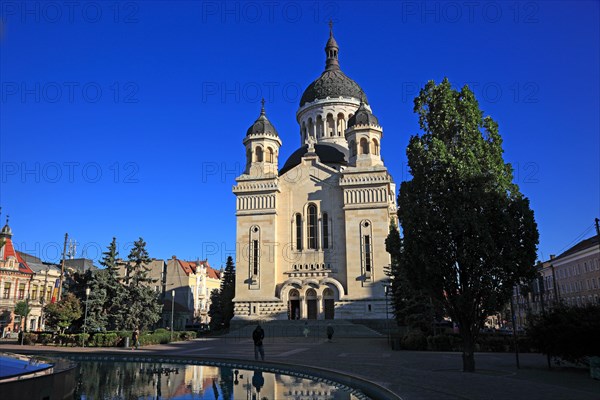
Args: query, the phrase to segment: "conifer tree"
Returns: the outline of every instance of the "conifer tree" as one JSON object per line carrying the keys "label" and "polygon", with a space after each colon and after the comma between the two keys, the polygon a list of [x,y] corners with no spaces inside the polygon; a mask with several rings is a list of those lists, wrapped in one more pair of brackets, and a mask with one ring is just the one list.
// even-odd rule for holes
{"label": "conifer tree", "polygon": [[113,237],[100,263],[105,268],[95,272],[89,284],[90,290],[90,295],[88,299],[88,316],[87,325],[89,331],[103,330],[117,330],[122,328],[123,324],[123,315],[120,305],[124,295],[124,288],[119,275],[119,269],[117,264],[118,256],[116,238]]}
{"label": "conifer tree", "polygon": [[226,265],[221,282],[220,291],[223,323],[225,327],[228,328],[231,320],[234,315],[234,306],[233,299],[235,296],[235,268],[233,260],[231,256],[229,256],[226,261]]}
{"label": "conifer tree", "polygon": [[134,246],[128,256],[127,273],[127,283],[124,290],[125,294],[122,306],[123,326],[126,329],[132,330],[137,328],[143,330],[150,328],[160,319],[162,310],[162,305],[159,301],[160,294],[154,290],[154,284],[157,280],[150,278],[148,273],[150,270],[149,264],[152,261],[148,254],[144,240],[140,237],[138,241],[134,242]]}
{"label": "conifer tree", "polygon": [[220,290],[216,289],[213,289],[210,294],[210,305],[209,309],[208,314],[210,318],[210,323],[209,323],[211,330],[215,331],[223,328],[224,324],[223,313],[221,298]]}

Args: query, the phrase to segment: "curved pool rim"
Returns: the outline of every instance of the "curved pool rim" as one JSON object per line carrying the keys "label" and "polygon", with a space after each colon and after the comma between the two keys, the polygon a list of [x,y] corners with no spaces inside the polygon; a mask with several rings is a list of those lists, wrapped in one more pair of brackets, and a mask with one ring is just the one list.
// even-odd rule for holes
{"label": "curved pool rim", "polygon": [[95,354],[73,351],[65,352],[48,349],[41,352],[23,351],[22,354],[34,354],[85,361],[149,362],[157,362],[177,364],[204,365],[222,367],[259,370],[264,372],[277,373],[310,379],[314,378],[328,380],[360,391],[370,398],[377,400],[402,400],[402,398],[386,388],[359,376],[340,371],[300,364],[296,364],[268,361],[258,361],[246,359],[207,357],[180,356],[176,355],[170,356],[155,354],[149,354],[129,355],[122,352],[104,352]]}

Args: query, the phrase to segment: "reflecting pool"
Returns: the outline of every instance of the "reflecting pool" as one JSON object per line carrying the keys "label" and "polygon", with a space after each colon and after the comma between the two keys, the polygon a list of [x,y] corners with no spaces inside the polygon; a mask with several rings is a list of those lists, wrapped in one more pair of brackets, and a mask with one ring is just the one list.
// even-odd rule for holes
{"label": "reflecting pool", "polygon": [[212,363],[215,365],[197,365],[162,362],[106,361],[78,359],[79,367],[77,385],[74,398],[78,400],[115,399],[186,399],[253,400],[308,399],[315,400],[320,399],[361,400],[370,399],[360,391],[326,379],[276,370],[262,371],[240,365],[227,363]]}

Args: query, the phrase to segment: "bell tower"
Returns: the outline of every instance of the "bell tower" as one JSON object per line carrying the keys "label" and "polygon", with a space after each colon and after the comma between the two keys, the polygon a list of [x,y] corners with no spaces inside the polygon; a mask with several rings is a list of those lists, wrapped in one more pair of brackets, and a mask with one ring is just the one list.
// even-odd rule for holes
{"label": "bell tower", "polygon": [[262,98],[262,105],[260,115],[251,127],[247,131],[246,136],[243,141],[246,149],[246,165],[244,174],[257,177],[262,176],[278,174],[278,160],[279,150],[282,143],[276,130],[267,117],[264,105],[265,101]]}
{"label": "bell tower", "polygon": [[378,120],[372,113],[365,103],[361,101],[360,105],[355,115],[350,118],[348,122],[348,128],[345,135],[348,142],[349,152],[349,166],[358,167],[362,167],[383,166],[380,153],[380,145],[383,132]]}

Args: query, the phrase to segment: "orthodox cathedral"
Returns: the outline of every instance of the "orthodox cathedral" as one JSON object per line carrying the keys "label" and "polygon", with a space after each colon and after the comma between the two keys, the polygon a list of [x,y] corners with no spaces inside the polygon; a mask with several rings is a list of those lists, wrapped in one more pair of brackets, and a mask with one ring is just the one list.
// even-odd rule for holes
{"label": "orthodox cathedral", "polygon": [[386,315],[384,267],[390,265],[390,257],[384,248],[391,221],[396,219],[395,185],[380,156],[383,130],[360,86],[342,72],[338,59],[339,48],[330,26],[330,35],[325,47],[326,63],[324,72],[304,90],[296,116],[300,134],[300,147],[282,164],[278,159],[282,141],[276,129],[267,118],[264,102],[258,118],[247,131],[243,141],[246,154],[246,165],[243,174],[237,178],[233,191],[236,197],[237,245],[235,319],[239,321],[302,319],[385,319]]}

